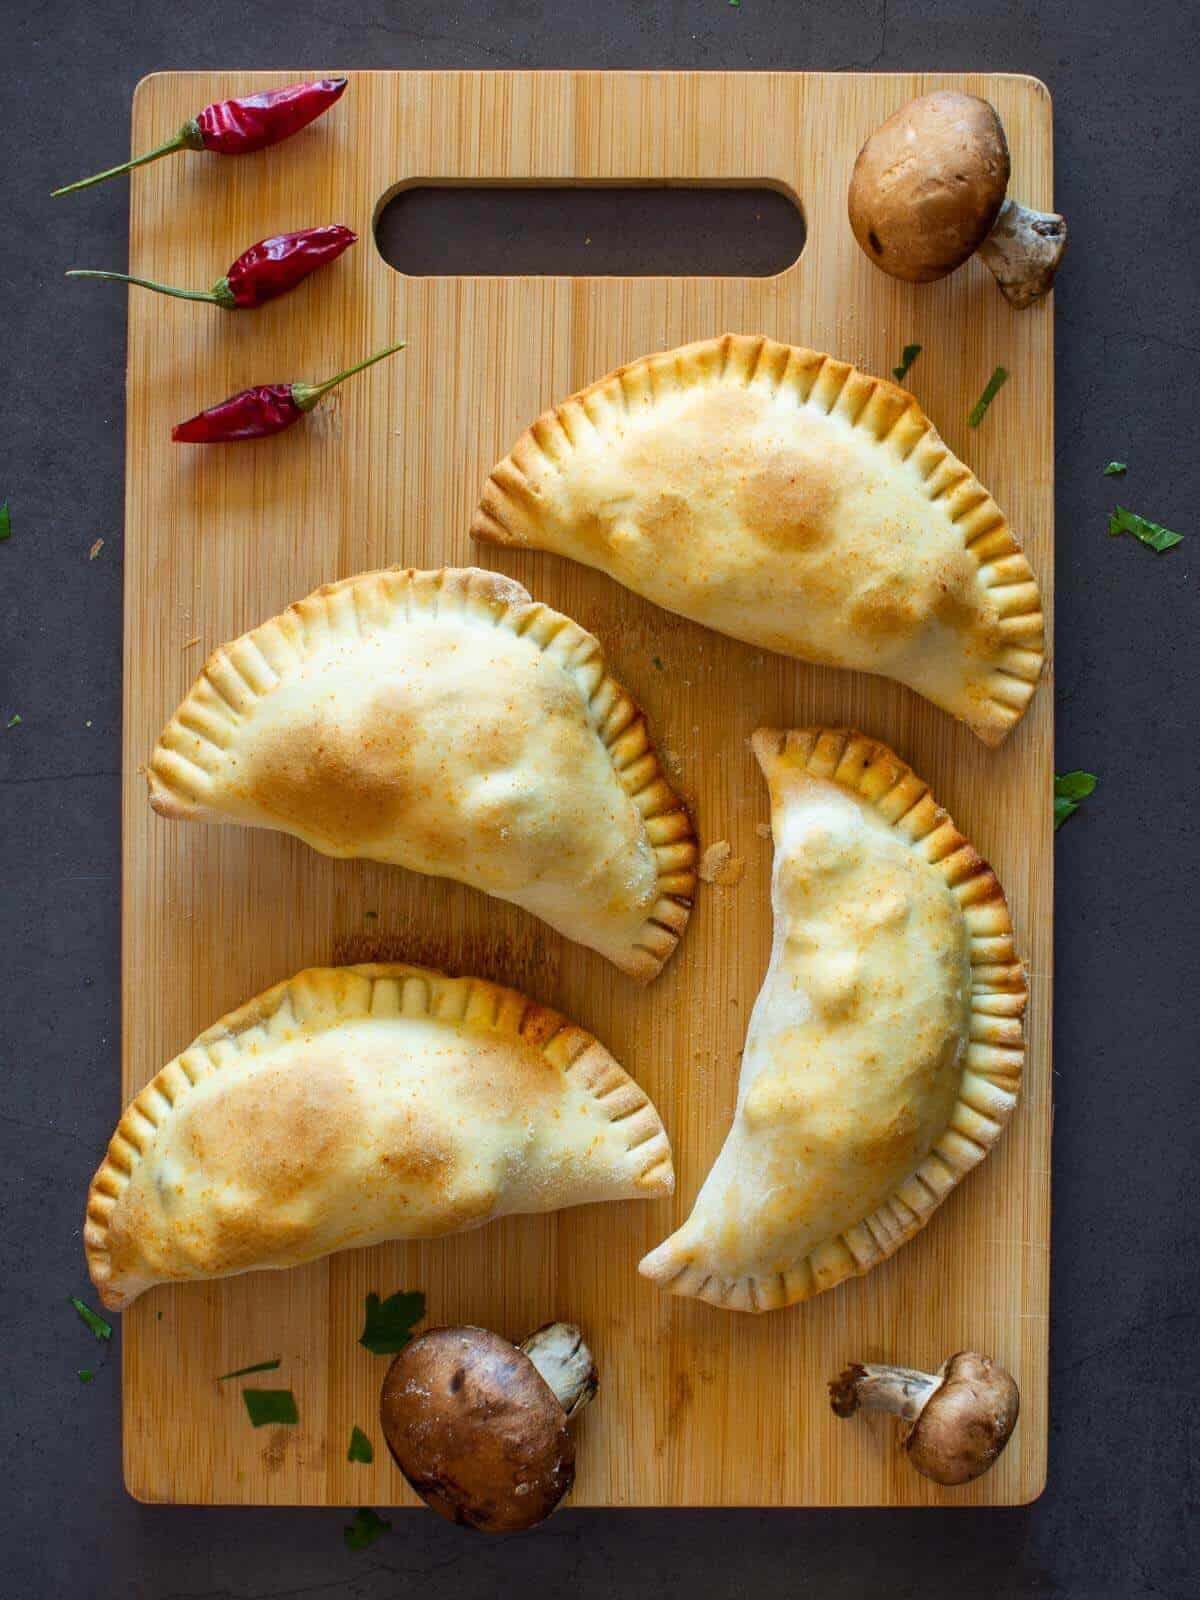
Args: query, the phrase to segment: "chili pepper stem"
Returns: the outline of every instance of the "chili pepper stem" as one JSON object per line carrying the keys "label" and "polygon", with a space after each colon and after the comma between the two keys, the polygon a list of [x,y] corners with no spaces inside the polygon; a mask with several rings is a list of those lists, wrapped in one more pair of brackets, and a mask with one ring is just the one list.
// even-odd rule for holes
{"label": "chili pepper stem", "polygon": [[323,396],[346,379],[406,347],[407,341],[401,341],[374,354],[318,385],[296,383],[291,386],[292,399],[300,410],[306,412],[314,408]]}
{"label": "chili pepper stem", "polygon": [[129,171],[135,168],[158,160],[167,155],[184,148],[203,150],[201,133],[197,120],[191,119],[169,140],[152,150],[123,163],[52,191],[52,198],[92,186],[109,178]]}
{"label": "chili pepper stem", "polygon": [[232,296],[222,297],[218,291],[190,291],[134,276],[115,272],[83,269],[70,269],[64,274],[68,278],[86,278],[125,283],[147,288],[156,292],[187,300],[224,304],[231,302]]}

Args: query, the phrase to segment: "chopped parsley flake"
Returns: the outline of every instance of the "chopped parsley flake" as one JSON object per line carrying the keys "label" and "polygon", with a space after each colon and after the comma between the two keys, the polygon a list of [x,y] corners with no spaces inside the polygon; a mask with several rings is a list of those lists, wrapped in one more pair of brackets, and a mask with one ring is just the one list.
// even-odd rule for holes
{"label": "chopped parsley flake", "polygon": [[8,540],[11,536],[11,516],[9,503],[7,500],[0,504],[0,541]]}
{"label": "chopped parsley flake", "polygon": [[371,1545],[382,1533],[391,1531],[393,1523],[379,1517],[375,1511],[369,1508],[358,1508],[352,1523],[344,1526],[343,1534],[346,1546],[351,1550],[362,1550]]}
{"label": "chopped parsley flake", "polygon": [[256,1428],[271,1424],[293,1425],[299,1422],[298,1408],[291,1390],[243,1389],[242,1394],[252,1426]]}
{"label": "chopped parsley flake", "polygon": [[260,1372],[275,1370],[281,1366],[280,1358],[276,1358],[244,1367],[219,1375],[217,1381],[223,1381]]}
{"label": "chopped parsley flake", "polygon": [[367,1464],[371,1464],[375,1458],[372,1444],[367,1435],[357,1426],[353,1426],[347,1457],[347,1461]]}
{"label": "chopped parsley flake", "polygon": [[974,429],[979,426],[995,397],[1010,375],[1003,367],[998,366],[994,371],[979,399],[969,414],[968,425]]}
{"label": "chopped parsley flake", "polygon": [[1098,783],[1098,776],[1082,770],[1074,770],[1065,774],[1056,776],[1054,788],[1054,827],[1055,831],[1078,809],[1083,800],[1092,794]]}
{"label": "chopped parsley flake", "polygon": [[903,347],[900,365],[893,369],[893,376],[897,382],[902,382],[916,359],[922,351],[923,347],[919,344],[910,344]]}
{"label": "chopped parsley flake", "polygon": [[75,1310],[80,1319],[89,1329],[98,1341],[112,1340],[112,1326],[77,1297],[70,1296],[67,1301]]}
{"label": "chopped parsley flake", "polygon": [[1127,471],[1127,463],[1111,459],[1103,469],[1104,476],[1123,476]]}
{"label": "chopped parsley flake", "polygon": [[1112,536],[1128,533],[1158,553],[1163,553],[1182,542],[1183,536],[1119,505],[1109,517],[1108,532]]}
{"label": "chopped parsley flake", "polygon": [[423,1293],[398,1291],[383,1301],[374,1291],[366,1296],[364,1328],[358,1343],[374,1354],[393,1354],[401,1350],[410,1340],[412,1327],[425,1315],[425,1298]]}

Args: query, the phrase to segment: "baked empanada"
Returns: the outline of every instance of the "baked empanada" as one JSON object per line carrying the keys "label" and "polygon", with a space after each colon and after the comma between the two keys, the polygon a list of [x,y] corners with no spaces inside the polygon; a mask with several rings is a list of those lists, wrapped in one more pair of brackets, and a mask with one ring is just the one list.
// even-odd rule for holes
{"label": "baked empanada", "polygon": [[219,1021],[159,1073],[126,1109],[89,1191],[84,1238],[89,1271],[105,1305],[120,1310],[155,1283],[224,1277],[257,1269],[293,1267],[338,1250],[394,1239],[430,1238],[475,1227],[507,1214],[545,1212],[580,1203],[666,1195],[674,1188],[670,1147],[658,1114],[644,1093],[591,1035],[512,990],[473,978],[454,979],[419,967],[393,964],[308,970],[276,986]]}
{"label": "baked empanada", "polygon": [[640,1263],[640,1272],[671,1291],[742,1311],[765,1311],[803,1300],[880,1263],[920,1229],[957,1182],[986,1155],[1015,1106],[1022,1069],[1026,986],[1001,885],[918,777],[885,746],[855,733],[814,729],[788,733],[759,730],[752,745],[770,786],[775,854],[772,899],[776,926],[770,966],[751,1015],[733,1125],[686,1223]]}
{"label": "baked empanada", "polygon": [[524,908],[645,982],[657,974],[686,926],[696,880],[696,846],[687,811],[663,775],[641,711],[607,672],[598,642],[570,619],[532,600],[519,583],[479,569],[372,572],[325,587],[215,653],[160,738],[148,768],[151,805],[165,816],[281,828],[332,857],[365,857],[464,882]]}
{"label": "baked empanada", "polygon": [[1041,670],[1043,626],[1038,584],[1000,509],[967,467],[952,455],[909,392],[825,355],[758,337],[726,335],[634,361],[542,415],[493,471],[471,529],[481,539],[554,551],[598,568],[657,604],[736,638],[809,661],[875,673],[900,681],[965,721],[987,744],[999,743],[1025,711]]}

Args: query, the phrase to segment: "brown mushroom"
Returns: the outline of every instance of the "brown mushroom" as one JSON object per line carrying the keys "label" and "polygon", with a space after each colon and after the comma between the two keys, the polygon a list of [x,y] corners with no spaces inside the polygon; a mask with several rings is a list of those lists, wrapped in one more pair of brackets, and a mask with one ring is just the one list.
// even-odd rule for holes
{"label": "brown mushroom", "polygon": [[576,1326],[551,1322],[516,1347],[495,1333],[473,1326],[433,1328],[414,1340],[395,1357],[383,1381],[380,1411],[382,1427],[394,1460],[412,1487],[430,1507],[451,1522],[498,1534],[531,1528],[548,1516],[573,1486],[576,1448],[568,1423],[596,1393],[598,1381],[594,1361]]}
{"label": "brown mushroom", "polygon": [[858,154],[850,183],[848,205],[851,226],[861,248],[883,271],[905,281],[930,282],[950,274],[978,251],[1012,306],[1025,309],[1049,291],[1067,244],[1067,224],[1059,214],[1035,212],[1006,197],[1010,173],[1009,152],[1002,123],[989,101],[946,89],[912,100],[891,116],[871,135]]}
{"label": "brown mushroom", "polygon": [[828,1385],[832,1409],[838,1417],[851,1417],[860,1407],[894,1412],[906,1423],[901,1443],[916,1470],[947,1487],[964,1484],[988,1471],[1006,1446],[1018,1419],[1020,1399],[1018,1387],[1009,1373],[991,1359],[969,1350],[952,1355],[935,1374],[889,1365],[852,1364]]}

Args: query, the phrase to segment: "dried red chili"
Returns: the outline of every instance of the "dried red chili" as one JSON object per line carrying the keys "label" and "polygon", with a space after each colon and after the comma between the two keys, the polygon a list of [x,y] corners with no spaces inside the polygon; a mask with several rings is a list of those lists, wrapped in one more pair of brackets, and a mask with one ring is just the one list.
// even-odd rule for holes
{"label": "dried red chili", "polygon": [[67,278],[88,278],[132,284],[183,299],[213,303],[227,310],[253,309],[289,291],[316,269],[338,258],[358,237],[344,225],[329,225],[264,239],[243,252],[209,291],[186,290],[126,274],[97,270],[69,269]]}
{"label": "dried red chili", "polygon": [[172,138],[156,148],[122,164],[52,191],[54,197],[81,189],[183,149],[231,155],[251,153],[284,140],[318,118],[338,100],[348,84],[346,76],[307,82],[212,104],[184,124]]}
{"label": "dried red chili", "polygon": [[346,379],[405,347],[404,340],[380,351],[322,383],[315,385],[300,383],[264,385],[242,391],[172,428],[172,439],[176,442],[203,444],[234,442],[273,435],[291,426],[316,405],[326,393]]}

